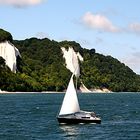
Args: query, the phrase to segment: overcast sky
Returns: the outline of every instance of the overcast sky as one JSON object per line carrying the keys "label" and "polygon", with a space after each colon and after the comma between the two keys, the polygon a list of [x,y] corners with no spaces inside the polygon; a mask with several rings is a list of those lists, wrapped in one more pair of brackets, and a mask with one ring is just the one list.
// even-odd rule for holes
{"label": "overcast sky", "polygon": [[132,69],[138,74],[140,74],[140,17],[140,0],[0,0],[0,27],[10,32],[13,36],[13,38],[19,40],[34,37],[42,38],[47,37],[54,40],[58,41],[65,40],[73,40],[79,42],[83,48],[87,48],[90,49],[95,48],[97,52],[106,55],[110,55],[124,63]]}

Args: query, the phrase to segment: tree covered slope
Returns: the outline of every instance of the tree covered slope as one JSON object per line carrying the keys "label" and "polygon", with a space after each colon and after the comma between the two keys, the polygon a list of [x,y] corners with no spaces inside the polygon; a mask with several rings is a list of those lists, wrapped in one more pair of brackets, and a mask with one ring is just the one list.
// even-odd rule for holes
{"label": "tree covered slope", "polygon": [[80,79],[89,89],[100,88],[107,88],[113,91],[140,91],[140,76],[135,73],[128,67],[121,63],[116,59],[110,56],[105,56],[101,54],[96,53],[94,49],[89,50],[82,48],[79,44],[74,41],[66,41],[58,42],[47,38],[43,39],[31,38],[30,39],[20,40],[14,40],[13,43],[19,50],[22,57],[18,59],[17,66],[18,64],[18,72],[15,74],[10,71],[5,64],[3,59],[0,57],[0,89],[4,90],[13,91],[62,91],[66,89],[69,80],[72,73],[64,66],[66,65],[63,56],[61,47],[69,48],[67,47],[73,47],[75,51],[80,53],[83,56],[84,60],[83,62],[80,62],[81,72],[80,78],[78,86],[80,86]]}

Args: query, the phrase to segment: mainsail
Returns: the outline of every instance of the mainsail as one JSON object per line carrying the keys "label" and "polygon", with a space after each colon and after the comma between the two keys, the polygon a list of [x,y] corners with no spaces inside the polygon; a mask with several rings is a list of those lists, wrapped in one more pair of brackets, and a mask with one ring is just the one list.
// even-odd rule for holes
{"label": "mainsail", "polygon": [[81,111],[80,110],[80,108],[78,100],[76,91],[73,80],[73,76],[72,74],[67,90],[63,101],[59,115],[69,114],[77,112]]}
{"label": "mainsail", "polygon": [[[78,58],[77,54],[73,49],[71,46],[67,52],[65,48],[62,48],[63,54],[64,52],[64,57],[66,61],[67,67],[73,74],[72,75],[67,89],[65,95],[61,108],[59,115],[69,114],[77,112],[81,111],[80,110],[79,104],[76,91],[73,80],[73,76],[75,75],[76,77],[76,81],[77,79],[78,78],[80,74],[80,70]],[[77,81],[76,82],[76,89],[77,87]]]}

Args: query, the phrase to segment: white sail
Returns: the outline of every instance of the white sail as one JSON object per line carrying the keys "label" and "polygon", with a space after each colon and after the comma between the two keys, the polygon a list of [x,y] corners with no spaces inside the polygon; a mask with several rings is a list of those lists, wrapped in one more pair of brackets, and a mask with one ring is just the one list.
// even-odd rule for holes
{"label": "white sail", "polygon": [[77,112],[81,111],[80,110],[79,104],[76,91],[73,81],[73,76],[72,74],[67,90],[63,101],[59,115],[69,114]]}

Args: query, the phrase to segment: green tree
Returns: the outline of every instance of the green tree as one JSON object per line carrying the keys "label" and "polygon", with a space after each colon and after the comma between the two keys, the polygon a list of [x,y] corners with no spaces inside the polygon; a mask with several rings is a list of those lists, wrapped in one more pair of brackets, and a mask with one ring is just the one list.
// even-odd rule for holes
{"label": "green tree", "polygon": [[13,40],[12,35],[8,32],[2,29],[0,29],[0,42],[7,41],[5,40],[12,42]]}

